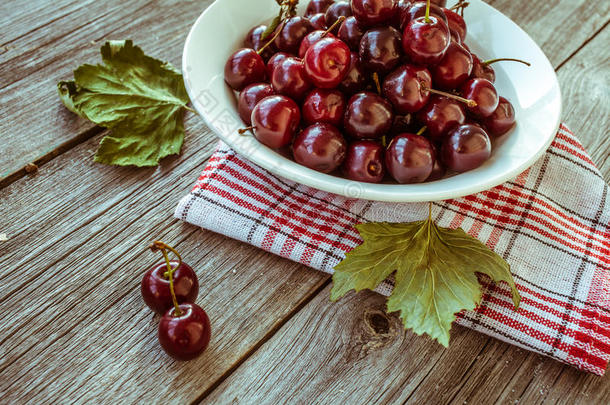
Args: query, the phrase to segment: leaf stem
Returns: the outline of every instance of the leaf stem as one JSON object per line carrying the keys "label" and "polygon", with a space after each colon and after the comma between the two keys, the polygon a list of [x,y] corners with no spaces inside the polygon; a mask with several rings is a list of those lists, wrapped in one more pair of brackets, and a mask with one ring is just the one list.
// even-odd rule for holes
{"label": "leaf stem", "polygon": [[185,105],[186,106],[183,106],[186,110],[191,112],[197,114],[197,111],[190,107]]}

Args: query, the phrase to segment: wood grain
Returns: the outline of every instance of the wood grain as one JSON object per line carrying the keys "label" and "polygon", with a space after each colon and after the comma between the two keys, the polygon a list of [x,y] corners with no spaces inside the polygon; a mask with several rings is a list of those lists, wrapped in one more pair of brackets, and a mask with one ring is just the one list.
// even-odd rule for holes
{"label": "wood grain", "polygon": [[[358,404],[381,403],[443,404],[541,403],[548,399],[560,399],[568,403],[608,403],[610,399],[610,375],[602,378],[577,372],[555,361],[484,336],[474,331],[454,325],[451,334],[451,344],[448,350],[427,339],[403,331],[398,316],[384,314],[385,298],[370,292],[350,294],[336,303],[329,303],[330,286],[321,292],[202,402],[206,404],[227,403],[280,403],[288,399],[292,403],[341,403]],[[564,370],[568,370],[562,381],[558,381]]]}
{"label": "wood grain", "polygon": [[606,25],[605,28],[558,70],[558,77],[561,87],[564,111],[563,110],[564,120],[581,141],[604,176],[605,180],[610,182],[610,138],[608,134],[610,126],[610,26]]}
{"label": "wood grain", "polygon": [[[148,53],[160,59],[169,61],[179,68],[183,44],[190,26],[212,0],[175,2],[171,0],[147,1],[138,0],[132,1],[111,0],[102,2],[94,2],[88,6],[77,9],[56,21],[16,39],[10,45],[11,49],[0,57],[0,134],[7,134],[0,145],[0,181],[18,172],[23,176],[22,168],[29,162],[45,162],[44,157],[62,152],[75,145],[73,140],[84,141],[82,134],[91,129],[94,125],[83,120],[75,120],[59,101],[56,88],[57,81],[70,79],[74,68],[84,63],[99,63],[99,47],[107,39],[132,39]],[[16,120],[19,124],[19,136],[14,136]]]}
{"label": "wood grain", "polygon": [[[312,272],[297,264],[276,258],[250,246],[171,220],[170,215],[178,199],[188,190],[216,141],[195,117],[191,117],[189,141],[182,158],[166,161],[161,168],[139,170],[108,167],[92,163],[91,158],[98,136],[42,168],[35,177],[23,179],[4,190],[1,203],[0,228],[10,236],[0,252],[2,265],[0,297],[5,310],[0,316],[3,327],[0,333],[0,374],[12,377],[0,379],[0,398],[8,403],[23,400],[38,404],[52,399],[59,402],[163,402],[182,403],[194,400],[253,350],[326,282],[328,276]],[[139,280],[146,267],[160,260],[145,248],[154,237],[175,245],[198,273],[202,289],[198,302],[207,310],[213,322],[214,336],[211,346],[201,358],[189,363],[172,362],[160,350],[156,337],[157,320],[143,304],[139,291]],[[68,184],[72,188],[69,199],[64,194]]]}

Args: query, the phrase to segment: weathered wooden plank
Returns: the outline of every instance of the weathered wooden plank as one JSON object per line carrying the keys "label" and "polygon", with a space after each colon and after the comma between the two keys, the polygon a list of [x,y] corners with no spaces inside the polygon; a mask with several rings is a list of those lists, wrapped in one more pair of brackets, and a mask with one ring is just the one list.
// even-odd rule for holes
{"label": "weathered wooden plank", "polygon": [[[216,142],[197,117],[190,115],[189,134],[183,156],[165,161],[159,169],[113,168],[91,162],[98,136],[41,168],[35,177],[22,179],[2,191],[0,229],[8,235],[10,241],[0,244],[1,282],[0,298],[6,310],[0,315],[0,374],[12,377],[0,379],[0,398],[8,403],[20,401],[43,402],[167,402],[182,403],[194,400],[252,351],[322,285],[328,277],[246,245],[170,219],[176,202],[190,187]],[[139,291],[139,280],[146,267],[160,259],[145,248],[154,237],[174,244],[197,271],[201,282],[200,304],[208,311],[213,321],[214,339],[206,354],[191,363],[175,363],[162,353],[156,339],[156,320],[142,302]]]}
{"label": "weathered wooden plank", "polygon": [[610,138],[607,133],[610,126],[610,71],[608,67],[610,63],[610,26],[606,25],[606,27],[558,70],[558,76],[561,86],[563,101],[565,121],[583,143],[607,181],[610,181]]}
{"label": "weathered wooden plank", "polygon": [[529,34],[545,53],[555,68],[566,60],[583,44],[607,23],[610,12],[610,3],[606,1],[594,1],[580,0],[576,1],[564,0],[552,0],[540,2],[531,2],[508,0],[484,0],[488,3],[506,15],[514,21]]}
{"label": "weathered wooden plank", "polygon": [[[569,371],[562,382],[553,384],[561,371],[570,368],[554,361],[486,337],[476,332],[457,326],[453,327],[451,344],[448,350],[429,340],[401,330],[400,322],[395,314],[384,315],[384,298],[373,293],[350,294],[337,303],[329,303],[329,287],[324,290],[246,361],[214,391],[204,399],[202,403],[281,403],[288,400],[294,403],[342,403],[357,404],[380,403],[467,403],[480,404],[503,403],[537,403],[548,397],[558,398],[595,399],[595,403],[609,403],[610,395],[607,387],[610,379]],[[376,321],[372,321],[370,314],[376,314]]]}
{"label": "weathered wooden plank", "polygon": [[0,148],[0,181],[23,168],[26,164],[55,153],[74,140],[79,140],[84,132],[94,127],[83,120],[73,120],[70,113],[61,106],[56,93],[56,85],[58,81],[70,78],[72,70],[82,63],[97,63],[99,59],[99,47],[104,40],[131,38],[148,53],[179,66],[183,44],[190,26],[212,0],[193,2],[176,2],[171,0],[126,2],[118,0],[112,0],[107,2],[97,2],[67,15],[64,21],[56,22],[63,28],[55,30],[55,23],[16,40],[10,45],[15,48],[1,56],[0,71],[0,133],[4,136]]}

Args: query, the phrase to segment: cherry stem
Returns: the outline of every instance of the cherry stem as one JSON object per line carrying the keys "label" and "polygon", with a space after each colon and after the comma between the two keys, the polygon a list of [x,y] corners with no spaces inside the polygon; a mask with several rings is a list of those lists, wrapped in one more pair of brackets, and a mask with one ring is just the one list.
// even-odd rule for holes
{"label": "cherry stem", "polygon": [[416,135],[420,135],[420,136],[427,130],[427,126],[423,126],[416,134]]}
{"label": "cherry stem", "polygon": [[381,139],[381,142],[383,147],[387,147],[387,140],[386,135],[383,135]]}
{"label": "cherry stem", "polygon": [[469,107],[473,108],[477,106],[477,102],[474,100],[464,98],[450,93],[433,89],[427,87],[425,83],[423,82],[422,81],[421,86],[423,91],[427,91],[434,94],[442,95],[447,97],[464,103],[468,105],[468,107]]}
{"label": "cherry stem", "polygon": [[426,10],[425,15],[425,21],[426,23],[430,23],[431,22],[430,18],[430,14],[431,0],[427,0]]}
{"label": "cherry stem", "polygon": [[376,87],[378,94],[381,94],[381,87],[378,73],[376,72],[374,72],[373,75],[373,80],[376,86]]}
{"label": "cherry stem", "polygon": [[272,38],[260,48],[257,52],[257,54],[261,55],[264,50],[276,39],[283,29],[285,22],[282,22],[282,23],[278,29],[276,29],[276,31]]}
{"label": "cherry stem", "polygon": [[[174,306],[174,316],[181,316],[182,312],[180,309],[175,293],[173,279],[173,272],[182,264],[182,260],[180,255],[175,249],[161,241],[154,241],[151,246],[151,250],[154,251],[160,250],[164,257],[167,268],[167,272],[163,275],[168,278],[170,287],[170,292]],[[167,251],[168,249],[177,256],[179,263],[175,268],[172,268]]]}
{"label": "cherry stem", "polygon": [[193,113],[197,113],[194,109],[190,107],[185,105],[184,108],[188,111],[192,112]]}
{"label": "cherry stem", "polygon": [[519,59],[511,58],[499,58],[495,59],[491,59],[480,63],[483,65],[487,66],[497,62],[504,61],[509,61],[518,62],[524,64],[531,67],[531,63]]}
{"label": "cherry stem", "polygon": [[253,126],[247,126],[249,127],[239,129],[238,132],[240,135],[244,135],[247,132],[255,129],[257,127]]}
{"label": "cherry stem", "polygon": [[332,31],[335,27],[343,22],[346,18],[345,16],[342,16],[340,17],[321,35],[321,38],[325,37],[326,35]]}

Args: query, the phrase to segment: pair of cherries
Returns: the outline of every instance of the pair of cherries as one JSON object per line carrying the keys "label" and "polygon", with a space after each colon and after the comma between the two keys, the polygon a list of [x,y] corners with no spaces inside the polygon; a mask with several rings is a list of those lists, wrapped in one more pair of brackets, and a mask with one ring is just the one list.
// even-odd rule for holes
{"label": "pair of cherries", "polygon": [[[208,346],[211,336],[211,327],[209,317],[203,309],[194,303],[199,293],[199,282],[196,274],[190,266],[183,262],[177,251],[170,246],[160,241],[154,241],[150,247],[153,252],[161,252],[165,260],[153,266],[145,273],[141,282],[141,294],[147,306],[161,316],[158,328],[158,339],[165,352],[177,360],[190,360],[200,355]],[[174,253],[178,260],[169,260],[168,251]]]}

